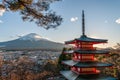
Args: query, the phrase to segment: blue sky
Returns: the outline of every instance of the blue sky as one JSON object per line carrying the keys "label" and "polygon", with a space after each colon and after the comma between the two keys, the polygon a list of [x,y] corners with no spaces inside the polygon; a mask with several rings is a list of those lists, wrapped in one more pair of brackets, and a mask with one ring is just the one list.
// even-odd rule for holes
{"label": "blue sky", "polygon": [[0,17],[0,42],[11,40],[18,38],[18,36],[25,35],[31,33],[36,33],[40,35],[50,39],[57,42],[62,42],[76,38],[78,38],[81,34],[81,13],[83,9],[85,12],[85,17],[86,35],[88,36],[97,38],[108,39],[108,41],[109,41],[107,45],[101,45],[105,47],[113,46],[118,42],[120,42],[120,9],[119,11],[120,4],[120,0],[63,0],[59,2],[55,2],[55,3],[51,5],[51,9],[53,9],[58,14],[62,16],[63,17],[63,21],[62,25],[55,29],[46,30],[42,28],[37,26],[35,23],[31,22],[23,22],[19,13],[20,12],[6,12],[2,15]]}

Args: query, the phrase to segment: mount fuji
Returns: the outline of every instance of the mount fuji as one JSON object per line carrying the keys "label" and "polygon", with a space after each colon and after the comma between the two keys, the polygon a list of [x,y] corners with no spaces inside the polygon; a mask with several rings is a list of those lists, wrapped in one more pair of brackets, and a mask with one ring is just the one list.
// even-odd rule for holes
{"label": "mount fuji", "polygon": [[17,39],[9,41],[4,42],[0,42],[0,46],[4,47],[6,50],[18,50],[29,49],[33,50],[38,49],[53,50],[62,50],[62,49],[64,46],[64,44],[55,42],[43,37],[42,37],[39,35],[35,33],[31,33],[29,34],[28,34]]}

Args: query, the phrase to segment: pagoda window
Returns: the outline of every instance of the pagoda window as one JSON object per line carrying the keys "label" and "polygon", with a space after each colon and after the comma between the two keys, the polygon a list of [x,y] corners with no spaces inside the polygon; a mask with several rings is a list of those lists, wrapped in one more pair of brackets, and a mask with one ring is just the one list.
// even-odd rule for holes
{"label": "pagoda window", "polygon": [[90,60],[94,58],[91,56],[82,56],[82,59],[90,59]]}
{"label": "pagoda window", "polygon": [[97,70],[94,68],[81,68],[81,72],[95,72]]}
{"label": "pagoda window", "polygon": [[74,67],[70,67],[72,68],[70,69],[75,71],[77,69]]}
{"label": "pagoda window", "polygon": [[78,68],[78,72],[80,72],[80,68]]}
{"label": "pagoda window", "polygon": [[74,53],[73,56],[76,56],[76,53]]}
{"label": "pagoda window", "polygon": [[92,45],[81,45],[81,47],[93,48],[92,47],[94,46]]}
{"label": "pagoda window", "polygon": [[75,46],[76,47],[77,47],[78,49],[79,45],[76,41]]}
{"label": "pagoda window", "polygon": [[86,45],[92,45],[94,43],[88,42],[81,42],[82,45],[86,44],[84,45],[88,44]]}
{"label": "pagoda window", "polygon": [[75,46],[76,48],[80,48],[81,47],[81,43],[79,42],[75,42]]}
{"label": "pagoda window", "polygon": [[75,52],[73,56],[76,60],[77,56],[76,53]]}
{"label": "pagoda window", "polygon": [[75,59],[77,59],[77,56],[75,54]]}
{"label": "pagoda window", "polygon": [[82,57],[79,55],[78,58],[79,59]]}
{"label": "pagoda window", "polygon": [[90,55],[88,54],[86,55],[81,55],[83,61],[84,60],[94,60],[94,55]]}

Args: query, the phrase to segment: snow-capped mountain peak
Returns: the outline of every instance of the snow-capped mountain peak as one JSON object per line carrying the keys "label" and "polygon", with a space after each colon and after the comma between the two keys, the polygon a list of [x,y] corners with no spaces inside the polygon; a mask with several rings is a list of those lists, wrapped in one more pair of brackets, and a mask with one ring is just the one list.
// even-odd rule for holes
{"label": "snow-capped mountain peak", "polygon": [[30,33],[30,34],[23,36],[17,39],[5,42],[1,42],[0,45],[1,46],[5,47],[4,48],[4,49],[9,50],[23,50],[27,49],[30,50],[28,49],[33,50],[39,50],[37,49],[43,50],[41,49],[46,50],[62,50],[62,49],[64,46],[64,44],[55,42],[43,37],[42,37],[35,33]]}
{"label": "snow-capped mountain peak", "polygon": [[19,40],[29,40],[33,41],[44,40],[48,40],[39,35],[35,33],[30,33],[30,34],[20,37]]}

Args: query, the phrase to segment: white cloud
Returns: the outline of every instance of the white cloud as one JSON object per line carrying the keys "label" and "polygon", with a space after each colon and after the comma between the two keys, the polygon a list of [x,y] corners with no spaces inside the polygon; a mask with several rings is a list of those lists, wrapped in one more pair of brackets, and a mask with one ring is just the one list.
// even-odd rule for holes
{"label": "white cloud", "polygon": [[72,22],[74,22],[78,20],[78,17],[73,17],[69,20]]}
{"label": "white cloud", "polygon": [[0,9],[0,16],[4,16],[3,15],[5,11],[5,9]]}
{"label": "white cloud", "polygon": [[115,21],[117,24],[120,24],[120,18]]}

